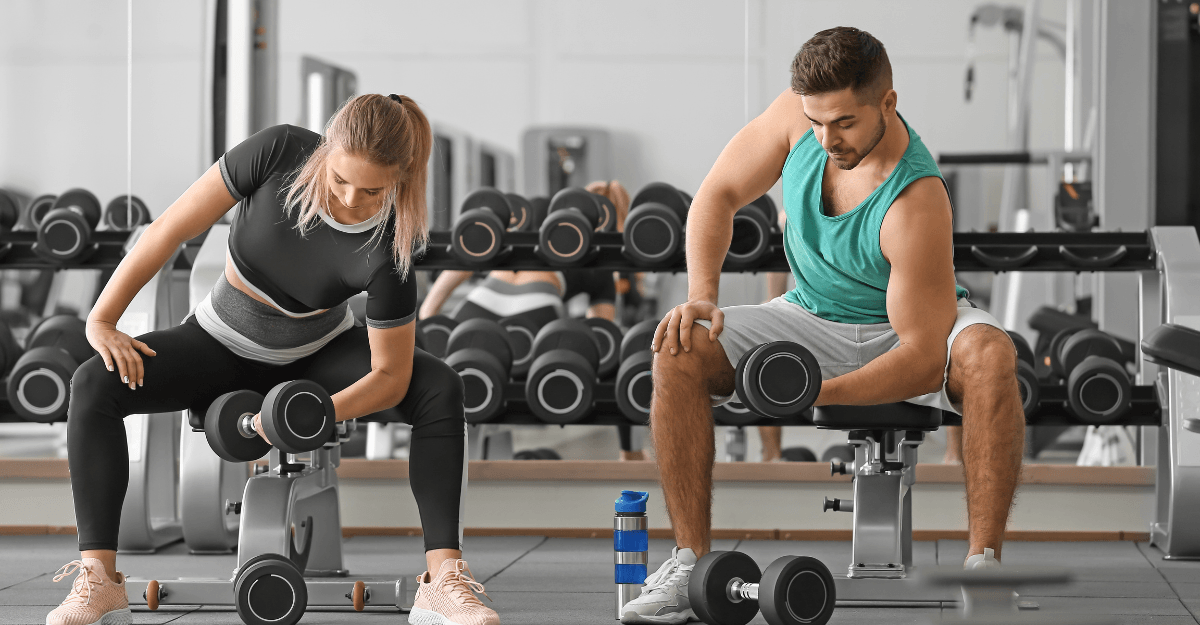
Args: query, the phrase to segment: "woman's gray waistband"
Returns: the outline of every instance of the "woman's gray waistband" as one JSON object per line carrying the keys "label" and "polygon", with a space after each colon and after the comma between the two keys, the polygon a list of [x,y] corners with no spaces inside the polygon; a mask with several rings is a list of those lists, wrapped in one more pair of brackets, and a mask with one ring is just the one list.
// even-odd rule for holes
{"label": "woman's gray waistband", "polygon": [[299,318],[291,317],[251,297],[231,285],[223,273],[219,277],[210,295],[211,308],[225,325],[245,338],[267,349],[289,349],[311,344],[329,335],[343,325],[347,316],[348,304],[345,302],[320,314]]}

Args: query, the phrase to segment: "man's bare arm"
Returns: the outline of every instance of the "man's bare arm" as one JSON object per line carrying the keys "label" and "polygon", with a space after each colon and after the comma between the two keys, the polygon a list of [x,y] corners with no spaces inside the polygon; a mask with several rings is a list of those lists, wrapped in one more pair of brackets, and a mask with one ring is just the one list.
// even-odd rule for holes
{"label": "man's bare arm", "polygon": [[724,148],[696,194],[688,214],[686,240],[686,252],[688,271],[688,302],[672,310],[660,324],[655,334],[654,347],[656,351],[665,346],[674,354],[679,348],[690,349],[690,332],[695,319],[712,319],[709,340],[715,340],[722,330],[723,316],[717,306],[720,269],[732,239],[732,217],[737,210],[767,191],[780,176],[794,137],[798,138],[796,121],[805,119],[800,97],[786,89],[766,110],[737,133]]}
{"label": "man's bare arm", "polygon": [[825,381],[817,404],[869,405],[896,402],[942,389],[946,361],[947,339],[957,317],[953,260],[951,209],[941,179],[928,177],[914,182],[899,195],[886,215],[880,233],[881,250],[891,266],[887,295],[888,318],[899,339],[899,345],[857,371]]}

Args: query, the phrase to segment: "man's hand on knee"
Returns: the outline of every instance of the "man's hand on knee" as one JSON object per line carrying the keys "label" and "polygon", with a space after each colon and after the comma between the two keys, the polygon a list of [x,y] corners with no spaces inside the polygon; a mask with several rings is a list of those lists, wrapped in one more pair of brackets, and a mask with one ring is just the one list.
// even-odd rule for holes
{"label": "man's hand on knee", "polygon": [[680,347],[686,352],[690,352],[692,347],[692,335],[693,325],[696,320],[710,320],[711,326],[708,330],[709,342],[716,341],[723,329],[723,312],[712,302],[705,300],[690,300],[674,308],[667,314],[657,327],[652,345],[652,351],[659,352],[665,347],[672,355],[678,354]]}

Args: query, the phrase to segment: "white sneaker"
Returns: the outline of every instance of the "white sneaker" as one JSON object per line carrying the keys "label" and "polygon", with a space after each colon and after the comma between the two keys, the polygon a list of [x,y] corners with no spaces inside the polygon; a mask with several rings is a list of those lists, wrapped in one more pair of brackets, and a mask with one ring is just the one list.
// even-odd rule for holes
{"label": "white sneaker", "polygon": [[640,595],[625,605],[622,609],[621,623],[626,624],[664,624],[678,625],[699,619],[691,608],[688,596],[688,581],[698,559],[690,548],[681,549],[677,547],[672,551],[672,557],[662,564],[660,568],[646,579]]}
{"label": "white sneaker", "polygon": [[964,570],[975,570],[999,567],[1001,563],[994,557],[994,550],[990,548],[985,548],[983,553],[970,556],[966,561],[964,565]]}

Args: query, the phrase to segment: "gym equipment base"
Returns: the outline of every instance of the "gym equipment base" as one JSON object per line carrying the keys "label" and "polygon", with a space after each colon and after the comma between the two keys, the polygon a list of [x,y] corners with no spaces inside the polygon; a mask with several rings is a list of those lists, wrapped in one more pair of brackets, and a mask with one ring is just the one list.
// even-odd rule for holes
{"label": "gym equipment base", "polygon": [[[352,592],[356,581],[365,583],[367,596],[365,609],[384,608],[408,614],[412,606],[412,592],[408,586],[408,576],[397,579],[372,579],[348,577],[322,578],[304,577],[308,598],[307,607],[340,607],[353,609]],[[194,578],[158,579],[160,591],[159,607],[188,605],[227,606],[233,609],[234,589],[232,580]],[[150,579],[128,578],[126,584],[129,604],[133,606],[146,607],[148,603],[145,593]]]}
{"label": "gym equipment base", "polygon": [[920,568],[914,568],[907,577],[899,579],[871,578],[850,578],[843,574],[834,574],[837,603],[838,607],[850,604],[878,603],[895,604],[934,604],[959,603],[963,599],[960,588],[932,587],[921,584],[915,573]]}

